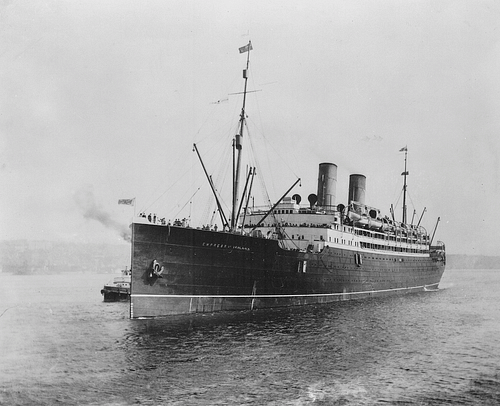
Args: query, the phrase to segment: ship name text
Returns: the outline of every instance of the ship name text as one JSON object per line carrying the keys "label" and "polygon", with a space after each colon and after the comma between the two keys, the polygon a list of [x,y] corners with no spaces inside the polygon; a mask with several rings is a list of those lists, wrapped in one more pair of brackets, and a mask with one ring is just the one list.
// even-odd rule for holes
{"label": "ship name text", "polygon": [[238,246],[226,244],[219,243],[203,242],[202,245],[204,247],[208,247],[226,249],[231,249],[245,251],[250,251],[250,248],[242,246]]}

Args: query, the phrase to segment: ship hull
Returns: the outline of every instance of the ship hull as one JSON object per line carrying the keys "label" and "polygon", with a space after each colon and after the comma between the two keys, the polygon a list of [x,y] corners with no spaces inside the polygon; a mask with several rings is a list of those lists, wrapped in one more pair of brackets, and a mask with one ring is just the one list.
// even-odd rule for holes
{"label": "ship hull", "polygon": [[416,292],[431,288],[437,288],[444,270],[444,258],[430,255],[417,255],[357,250],[341,247],[327,246],[320,252],[307,252],[281,249],[277,240],[245,236],[237,234],[173,226],[132,223],[132,272],[130,314],[132,318],[157,317],[180,314],[217,312],[304,305]]}
{"label": "ship hull", "polygon": [[105,287],[101,290],[101,294],[103,295],[103,301],[105,302],[128,301],[130,297],[130,293],[129,289],[124,288],[112,287]]}

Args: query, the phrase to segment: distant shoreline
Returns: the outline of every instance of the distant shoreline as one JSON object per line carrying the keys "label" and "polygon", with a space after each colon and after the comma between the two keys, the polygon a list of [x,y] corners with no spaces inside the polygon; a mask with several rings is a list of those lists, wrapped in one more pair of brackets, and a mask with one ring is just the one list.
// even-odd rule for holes
{"label": "distant shoreline", "polygon": [[448,254],[447,259],[446,268],[449,269],[500,269],[500,256],[467,255],[459,254]]}
{"label": "distant shoreline", "polygon": [[85,273],[113,273],[121,269],[130,268],[131,249],[129,244],[82,243],[30,240],[11,240],[9,241],[0,241],[0,270],[4,273],[9,273],[25,275],[34,274],[56,274],[72,272]]}

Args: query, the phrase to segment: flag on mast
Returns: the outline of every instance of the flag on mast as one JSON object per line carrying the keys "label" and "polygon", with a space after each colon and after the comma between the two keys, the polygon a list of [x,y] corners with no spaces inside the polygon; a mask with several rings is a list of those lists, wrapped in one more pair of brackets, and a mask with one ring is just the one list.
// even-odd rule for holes
{"label": "flag on mast", "polygon": [[239,53],[242,53],[247,52],[253,49],[250,40],[248,44],[244,46],[239,48]]}
{"label": "flag on mast", "polygon": [[135,205],[135,198],[131,198],[133,199],[120,199],[118,200],[118,204],[131,205]]}
{"label": "flag on mast", "polygon": [[406,152],[407,150],[407,146],[406,146],[402,148],[398,151],[401,152]]}

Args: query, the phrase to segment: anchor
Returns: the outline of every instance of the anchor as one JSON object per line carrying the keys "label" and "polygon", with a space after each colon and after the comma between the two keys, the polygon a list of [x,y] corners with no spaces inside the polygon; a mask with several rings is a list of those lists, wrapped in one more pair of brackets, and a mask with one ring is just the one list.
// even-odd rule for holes
{"label": "anchor", "polygon": [[161,266],[160,265],[155,258],[152,262],[149,272],[149,278],[163,278],[162,274],[164,270],[164,266],[159,267]]}

